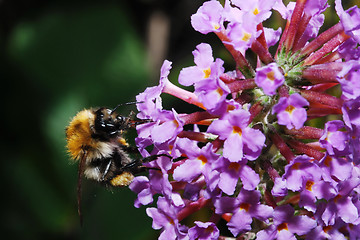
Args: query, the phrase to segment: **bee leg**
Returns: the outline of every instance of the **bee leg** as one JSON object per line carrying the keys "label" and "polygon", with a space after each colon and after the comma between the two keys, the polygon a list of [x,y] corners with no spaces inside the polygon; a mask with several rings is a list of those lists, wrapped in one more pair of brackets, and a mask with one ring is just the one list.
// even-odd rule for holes
{"label": "bee leg", "polygon": [[171,159],[172,157],[166,154],[159,154],[155,155],[152,155],[147,157],[142,160],[144,162],[149,162],[157,159],[158,158],[164,156],[162,157],[167,157]]}
{"label": "bee leg", "polygon": [[[147,162],[155,160],[159,157],[167,157],[171,159],[172,157],[166,154],[160,154],[156,155],[152,155],[143,159],[142,161],[140,160],[135,160],[129,163],[122,167],[123,172],[124,171],[127,171],[127,169],[134,171],[135,168],[137,170],[133,173],[137,173],[142,172],[146,170],[160,170],[159,168],[143,166],[142,163],[143,162]],[[187,158],[185,157],[179,157],[174,159],[174,163],[175,161],[179,161],[185,159]]]}
{"label": "bee leg", "polygon": [[125,171],[128,169],[134,169],[136,167],[140,167],[141,165],[141,161],[139,160],[135,160],[125,165],[121,168],[124,172]]}
{"label": "bee leg", "polygon": [[122,149],[126,152],[131,153],[135,153],[139,154],[139,152],[137,148],[133,146],[122,146]]}

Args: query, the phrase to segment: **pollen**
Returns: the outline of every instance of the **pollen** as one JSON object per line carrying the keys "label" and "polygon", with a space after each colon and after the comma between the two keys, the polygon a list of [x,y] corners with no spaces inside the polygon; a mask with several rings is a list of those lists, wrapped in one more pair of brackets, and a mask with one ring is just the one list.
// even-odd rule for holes
{"label": "pollen", "polygon": [[254,15],[258,15],[260,12],[258,8],[255,8],[253,12]]}
{"label": "pollen", "polygon": [[278,225],[277,229],[279,232],[283,230],[288,230],[288,226],[287,223],[280,223],[282,224]]}
{"label": "pollen", "polygon": [[326,233],[331,230],[332,230],[333,227],[331,226],[324,226],[323,229],[324,232]]}
{"label": "pollen", "polygon": [[179,126],[179,125],[178,121],[174,119],[173,122],[177,129]]}
{"label": "pollen", "polygon": [[196,158],[202,162],[202,165],[205,165],[206,164],[208,160],[207,159],[204,155],[200,155],[200,156]]}
{"label": "pollen", "polygon": [[332,158],[333,157],[327,156],[324,161],[324,164],[328,167],[330,167],[331,166]]}
{"label": "pollen", "polygon": [[168,221],[171,225],[175,225],[175,222],[174,221],[171,217],[166,215],[166,217]]}
{"label": "pollen", "polygon": [[210,67],[208,68],[204,70],[203,69],[204,74],[204,78],[209,78],[211,74],[211,70]]}
{"label": "pollen", "polygon": [[217,88],[216,92],[221,96],[225,93],[223,91],[220,87],[218,88]]}
{"label": "pollen", "polygon": [[230,104],[227,106],[226,112],[231,112],[229,111],[235,110],[235,106]]}
{"label": "pollen", "polygon": [[241,137],[242,133],[242,129],[240,127],[236,126],[234,126],[233,129],[233,133],[235,134],[239,134]]}
{"label": "pollen", "polygon": [[132,173],[128,172],[123,172],[123,173],[118,175],[112,179],[111,178],[110,184],[113,186],[118,187],[127,186],[133,181],[134,177],[134,175]]}
{"label": "pollen", "polygon": [[275,79],[275,75],[274,71],[271,71],[266,74],[267,79],[271,80],[269,81],[274,81]]}
{"label": "pollen", "polygon": [[329,140],[332,136],[334,133],[332,132],[328,132],[326,137],[325,140],[329,142]]}
{"label": "pollen", "polygon": [[291,105],[288,105],[285,110],[287,112],[291,114],[295,109],[295,107]]}
{"label": "pollen", "polygon": [[301,165],[301,163],[297,162],[298,163],[294,163],[291,168],[291,169],[295,170],[299,170]]}
{"label": "pollen", "polygon": [[206,228],[205,231],[206,233],[210,233],[214,232],[214,227],[210,226]]}
{"label": "pollen", "polygon": [[334,198],[334,202],[337,203],[342,197],[343,196],[339,194]]}
{"label": "pollen", "polygon": [[239,171],[239,170],[241,166],[240,164],[235,162],[231,162],[229,165],[228,169],[232,170]]}
{"label": "pollen", "polygon": [[312,191],[312,187],[315,183],[313,181],[309,180],[306,182],[306,188],[308,191]]}
{"label": "pollen", "polygon": [[245,42],[248,42],[250,39],[252,35],[249,33],[244,33],[244,34],[241,40]]}
{"label": "pollen", "polygon": [[249,210],[251,205],[248,203],[241,203],[240,205],[240,209],[245,210],[247,213]]}

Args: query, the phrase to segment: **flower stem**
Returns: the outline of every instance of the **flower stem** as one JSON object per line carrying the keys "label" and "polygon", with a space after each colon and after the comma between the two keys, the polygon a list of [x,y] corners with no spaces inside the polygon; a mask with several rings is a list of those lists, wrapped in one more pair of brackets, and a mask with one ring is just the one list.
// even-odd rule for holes
{"label": "flower stem", "polygon": [[333,107],[341,109],[343,102],[342,100],[338,98],[325,93],[317,92],[309,90],[301,90],[300,92],[303,97],[310,102],[315,102],[319,103]]}
{"label": "flower stem", "polygon": [[308,156],[312,157],[317,160],[321,160],[324,156],[324,153],[321,152],[315,149],[310,146],[306,145],[306,144],[299,141],[293,140],[289,140],[288,142],[291,147],[298,152],[301,153],[308,155]]}
{"label": "flower stem", "polygon": [[246,79],[244,80],[240,80],[233,82],[232,82],[227,85],[229,88],[231,92],[231,93],[235,93],[240,91],[248,89],[252,89],[256,87],[256,85],[254,79]]}
{"label": "flower stem", "polygon": [[285,133],[293,136],[299,139],[319,139],[323,134],[323,129],[307,126],[305,126],[299,129],[290,129],[290,130],[286,128],[285,131]]}
{"label": "flower stem", "polygon": [[308,80],[310,80],[311,83],[316,84],[328,82],[337,82],[337,78],[336,77],[338,73],[342,70],[344,63],[340,62],[332,62],[334,63],[317,64],[319,65],[310,66],[304,69],[302,75],[302,77]]}
{"label": "flower stem", "polygon": [[300,23],[305,5],[307,1],[308,0],[297,0],[296,2],[295,9],[294,9],[292,14],[290,23],[289,28],[286,34],[286,39],[284,43],[285,49],[286,47],[286,52],[288,52],[292,49],[297,31]]}
{"label": "flower stem", "polygon": [[297,52],[300,49],[306,44],[307,40],[303,35],[312,17],[312,16],[305,13],[304,13],[300,22],[294,41],[294,45],[292,50],[293,52]]}
{"label": "flower stem", "polygon": [[208,142],[210,141],[212,136],[211,136],[208,134],[207,134],[200,132],[187,131],[183,131],[178,134],[179,139],[180,138],[187,138],[195,141],[202,142]]}
{"label": "flower stem", "polygon": [[181,115],[180,118],[184,123],[184,125],[191,124],[196,124],[198,122],[203,120],[215,118],[215,116],[211,115],[209,112],[205,111],[201,112],[193,112],[195,113]]}
{"label": "flower stem", "polygon": [[302,56],[306,56],[313,52],[322,46],[331,39],[343,30],[343,28],[341,23],[337,23],[337,24],[320,34],[319,36],[312,41],[302,49],[299,55]]}
{"label": "flower stem", "polygon": [[171,95],[183,100],[184,101],[197,106],[201,108],[206,110],[206,109],[200,101],[199,103],[197,96],[193,93],[179,87],[173,84],[169,81],[167,81],[164,87],[163,92]]}
{"label": "flower stem", "polygon": [[314,63],[323,57],[344,42],[351,37],[343,32],[336,35],[336,36],[324,44],[323,47],[314,53],[312,54],[307,58],[305,60],[303,63],[303,66],[310,65]]}
{"label": "flower stem", "polygon": [[257,55],[258,55],[260,59],[263,63],[268,64],[272,62],[274,62],[274,60],[272,56],[268,50],[268,49],[263,46],[259,41],[256,40],[252,43],[251,48]]}
{"label": "flower stem", "polygon": [[280,51],[281,53],[283,49],[283,44],[286,38],[287,33],[290,25],[290,21],[288,20],[287,22],[284,30],[280,40],[279,43],[278,47],[275,54],[275,59],[277,59],[277,57]]}
{"label": "flower stem", "polygon": [[288,163],[290,163],[295,157],[295,156],[289,147],[285,142],[280,136],[278,133],[274,132],[270,136],[270,137],[272,141],[278,149],[283,156],[284,156]]}
{"label": "flower stem", "polygon": [[206,199],[202,197],[196,201],[189,204],[178,213],[177,217],[179,221],[183,220],[184,219],[188,216],[192,214],[193,213],[198,211],[204,207],[209,203],[212,201],[210,199]]}

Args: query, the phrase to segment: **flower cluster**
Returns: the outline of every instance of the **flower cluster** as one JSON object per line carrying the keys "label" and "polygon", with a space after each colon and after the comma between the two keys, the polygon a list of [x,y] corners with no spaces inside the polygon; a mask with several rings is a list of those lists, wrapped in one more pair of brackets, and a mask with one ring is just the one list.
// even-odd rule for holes
{"label": "flower cluster", "polygon": [[[149,169],[149,176],[137,176],[129,187],[138,194],[135,207],[153,204],[157,206],[147,208],[146,212],[153,220],[153,229],[161,229],[160,239],[220,239],[231,236],[243,239],[360,239],[360,48],[360,9],[355,6],[344,11],[341,0],[335,0],[335,8],[340,22],[319,34],[319,30],[324,21],[323,13],[329,6],[325,0],[298,0],[285,6],[280,0],[225,0],[224,6],[218,0],[212,0],[204,3],[191,18],[193,28],[203,34],[215,33],[233,58],[235,69],[225,69],[223,59],[214,58],[211,46],[206,43],[199,44],[193,52],[194,65],[181,70],[178,79],[178,83],[194,90],[186,90],[170,82],[168,78],[171,68],[171,62],[165,61],[162,67],[159,85],[148,88],[137,96],[138,118],[147,120],[137,127],[138,135],[136,143],[143,157],[158,155],[157,159],[143,164]],[[165,92],[199,108],[191,113],[179,113],[173,109],[163,109],[161,96]],[[276,10],[286,22],[284,29],[273,30],[262,25],[270,16]],[[244,55],[250,50],[257,55],[255,67]],[[268,49],[272,46],[278,47],[273,52]]]}

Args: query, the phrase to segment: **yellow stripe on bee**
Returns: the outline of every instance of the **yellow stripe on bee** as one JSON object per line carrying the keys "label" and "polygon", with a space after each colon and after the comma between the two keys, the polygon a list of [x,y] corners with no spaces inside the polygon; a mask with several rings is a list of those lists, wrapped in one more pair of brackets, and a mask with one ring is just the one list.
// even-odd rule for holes
{"label": "yellow stripe on bee", "polygon": [[78,160],[84,149],[89,148],[96,148],[96,142],[92,139],[91,135],[91,131],[90,127],[91,121],[94,121],[94,114],[89,110],[83,110],[78,113],[71,121],[69,125],[66,129],[66,133],[67,147],[69,152],[71,156],[74,160]]}

